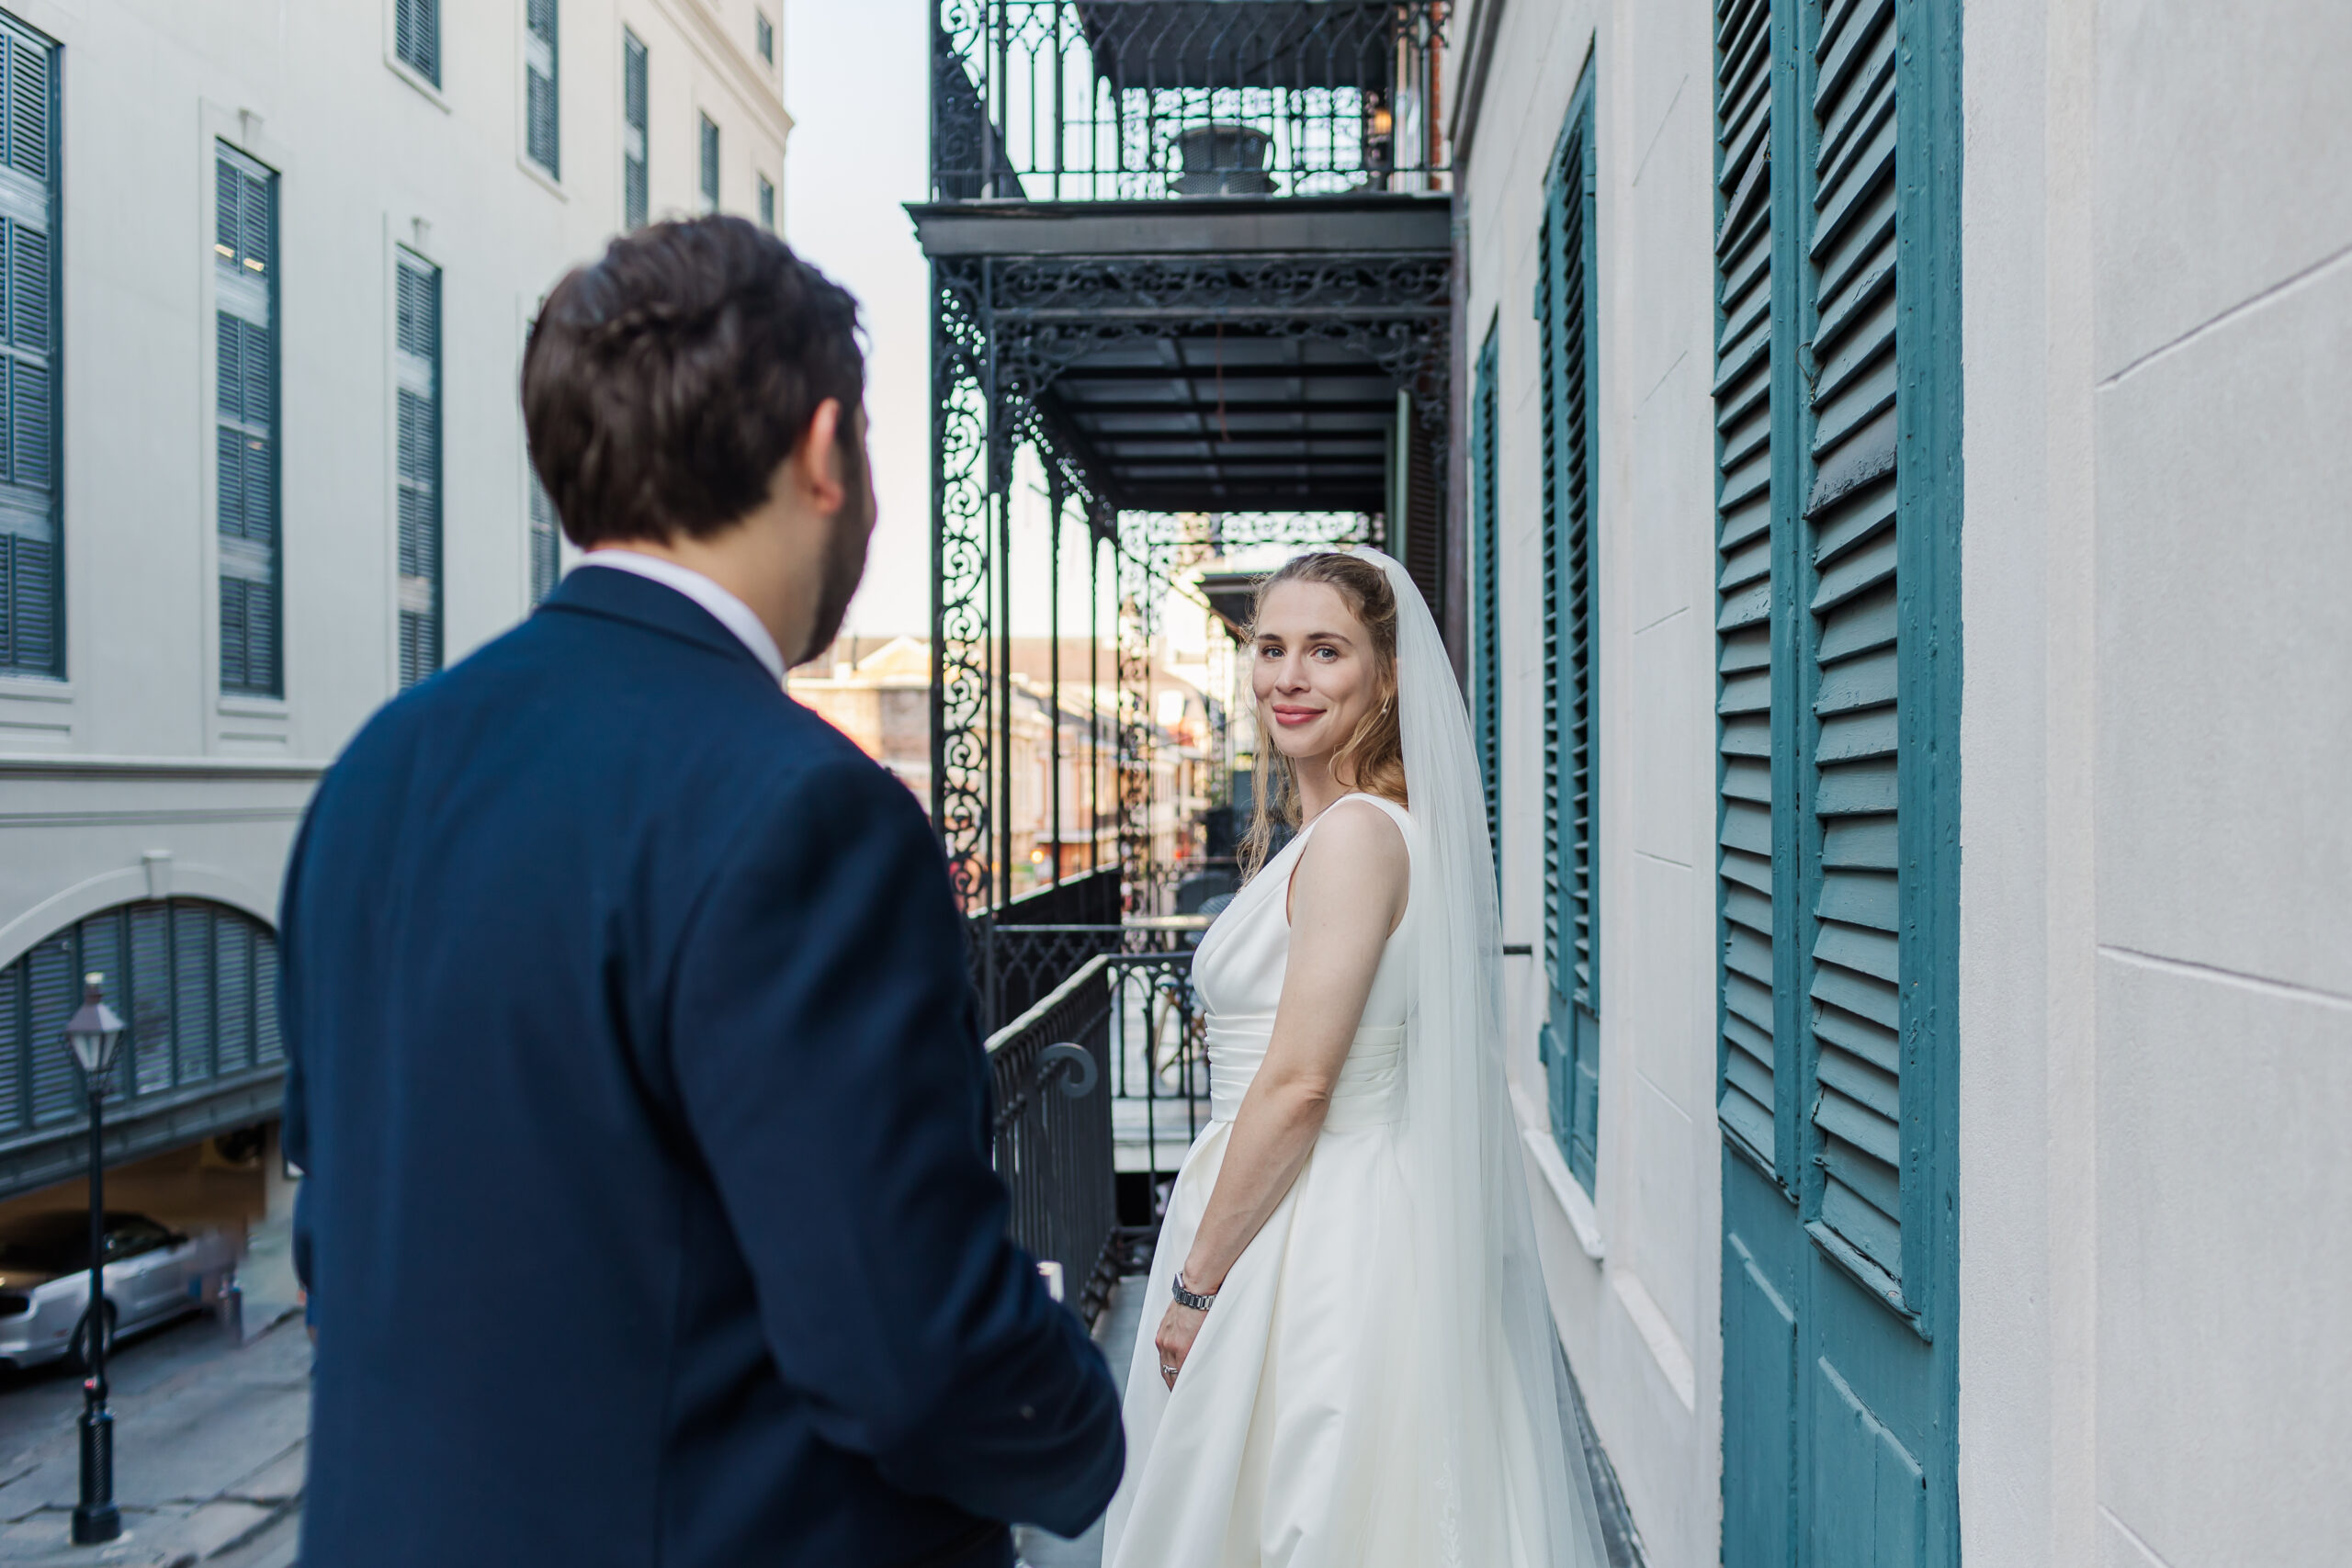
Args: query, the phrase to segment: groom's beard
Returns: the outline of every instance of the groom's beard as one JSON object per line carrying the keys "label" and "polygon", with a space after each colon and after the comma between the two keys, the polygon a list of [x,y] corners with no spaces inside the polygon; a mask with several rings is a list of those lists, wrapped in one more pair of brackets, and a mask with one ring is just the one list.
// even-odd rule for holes
{"label": "groom's beard", "polygon": [[848,607],[863,577],[874,520],[863,453],[856,453],[849,466],[849,495],[829,524],[830,530],[818,603],[808,645],[792,662],[796,666],[817,658],[838,636]]}

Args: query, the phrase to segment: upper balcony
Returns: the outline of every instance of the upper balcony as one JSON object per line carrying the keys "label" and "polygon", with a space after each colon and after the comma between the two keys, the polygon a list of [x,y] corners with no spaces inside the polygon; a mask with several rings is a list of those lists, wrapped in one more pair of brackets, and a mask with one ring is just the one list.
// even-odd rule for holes
{"label": "upper balcony", "polygon": [[1448,189],[1450,170],[1436,102],[1447,0],[941,0],[933,14],[931,199],[935,203],[1058,203],[1432,195]]}

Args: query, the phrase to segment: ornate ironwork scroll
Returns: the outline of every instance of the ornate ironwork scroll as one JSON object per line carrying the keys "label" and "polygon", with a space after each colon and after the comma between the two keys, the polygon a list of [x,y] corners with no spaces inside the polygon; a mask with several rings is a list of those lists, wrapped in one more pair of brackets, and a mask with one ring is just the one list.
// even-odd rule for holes
{"label": "ornate ironwork scroll", "polygon": [[1157,594],[1147,558],[1124,549],[1116,555],[1120,604],[1118,639],[1118,799],[1121,864],[1126,911],[1132,915],[1158,914],[1154,869],[1156,723],[1152,710],[1151,653]]}
{"label": "ornate ironwork scroll", "polygon": [[943,843],[955,892],[967,910],[984,909],[993,902],[990,842],[991,653],[989,643],[993,507],[989,492],[992,414],[985,396],[984,364],[988,350],[982,328],[977,269],[943,263],[934,267],[934,328],[933,339],[933,501],[932,640],[932,818]]}

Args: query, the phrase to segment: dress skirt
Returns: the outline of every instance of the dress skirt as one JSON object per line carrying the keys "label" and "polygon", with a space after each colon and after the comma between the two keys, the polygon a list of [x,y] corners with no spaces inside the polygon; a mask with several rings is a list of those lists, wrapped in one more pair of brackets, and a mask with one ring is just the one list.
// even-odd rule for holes
{"label": "dress skirt", "polygon": [[1233,1124],[1216,1120],[1193,1145],[1176,1178],[1157,1250],[1125,1396],[1129,1467],[1107,1520],[1105,1562],[1109,1568],[1417,1568],[1426,1509],[1435,1491],[1415,1475],[1414,1300],[1409,1200],[1398,1161],[1395,1122],[1324,1130],[1288,1194],[1230,1269],[1171,1393],[1159,1374],[1153,1337],[1218,1174]]}

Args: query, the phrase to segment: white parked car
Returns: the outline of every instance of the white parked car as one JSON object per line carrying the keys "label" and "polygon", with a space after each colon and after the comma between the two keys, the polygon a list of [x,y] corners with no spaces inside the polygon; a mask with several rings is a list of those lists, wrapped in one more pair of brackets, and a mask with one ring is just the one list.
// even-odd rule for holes
{"label": "white parked car", "polygon": [[[89,1220],[85,1212],[56,1212],[0,1223],[0,1365],[26,1369],[67,1356],[83,1364],[89,1303]],[[213,1306],[233,1281],[238,1251],[232,1238],[220,1233],[182,1234],[140,1213],[110,1212],[106,1215],[103,1330],[109,1353],[116,1337]]]}

